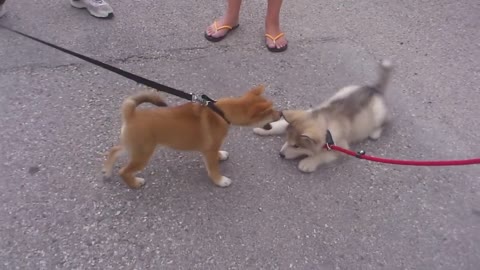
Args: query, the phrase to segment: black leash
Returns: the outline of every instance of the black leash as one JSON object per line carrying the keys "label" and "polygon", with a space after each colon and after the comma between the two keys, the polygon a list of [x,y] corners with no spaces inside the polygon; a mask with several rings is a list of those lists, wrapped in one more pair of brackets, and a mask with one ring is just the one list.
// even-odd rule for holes
{"label": "black leash", "polygon": [[138,83],[155,89],[158,91],[164,92],[208,107],[219,115],[229,124],[230,123],[223,113],[215,104],[216,101],[204,94],[200,95],[185,92],[169,87],[139,76],[102,62],[86,56],[61,47],[23,33],[13,29],[7,27],[0,24],[0,27],[28,38],[66,53],[113,72],[134,81]]}

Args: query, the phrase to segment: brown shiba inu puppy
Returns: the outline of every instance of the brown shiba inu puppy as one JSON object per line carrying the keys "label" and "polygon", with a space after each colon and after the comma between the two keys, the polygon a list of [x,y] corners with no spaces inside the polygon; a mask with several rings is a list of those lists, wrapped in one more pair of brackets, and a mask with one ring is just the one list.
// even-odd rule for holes
{"label": "brown shiba inu puppy", "polygon": [[[132,188],[140,188],[145,180],[134,175],[146,166],[158,144],[178,150],[198,151],[202,153],[209,176],[216,185],[226,187],[231,184],[231,180],[220,173],[219,161],[228,159],[228,152],[220,150],[230,126],[225,119],[211,109],[196,103],[188,103],[174,107],[166,107],[166,105],[158,95],[152,92],[145,92],[125,99],[122,106],[122,125],[120,137],[121,141],[120,145],[113,147],[108,154],[103,169],[105,176],[110,177],[114,163],[122,152],[127,152],[130,158],[129,163],[120,170],[120,174],[124,181]],[[259,86],[252,89],[240,97],[223,98],[218,100],[215,104],[224,114],[226,119],[233,125],[244,126],[254,126],[259,127],[281,118],[281,113],[273,108],[273,104],[263,96],[264,86]],[[145,109],[136,109],[138,105],[145,102],[151,103],[163,108]]]}
{"label": "brown shiba inu puppy", "polygon": [[324,149],[328,129],[331,134],[336,145],[348,149],[350,144],[364,140],[368,138],[377,139],[381,136],[384,125],[388,122],[387,110],[384,95],[392,68],[390,61],[384,60],[380,65],[380,80],[373,86],[348,86],[339,90],[334,96],[314,109],[306,110],[291,110],[283,111],[283,119],[267,125],[263,128],[255,128],[254,133],[261,135],[277,135],[287,132],[287,140],[280,151],[280,156],[287,159],[292,159],[302,156],[307,156],[299,162],[299,169],[304,172],[314,172],[319,165],[331,162],[338,158],[339,153]]}

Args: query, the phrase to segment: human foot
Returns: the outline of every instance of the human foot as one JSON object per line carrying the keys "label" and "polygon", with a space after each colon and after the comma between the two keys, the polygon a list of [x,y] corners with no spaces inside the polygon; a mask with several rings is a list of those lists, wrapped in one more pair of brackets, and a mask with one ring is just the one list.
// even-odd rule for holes
{"label": "human foot", "polygon": [[216,20],[209,26],[205,32],[205,38],[210,41],[215,42],[217,42],[221,40],[227,36],[229,32],[233,31],[234,30],[239,27],[238,20],[229,20],[225,19],[221,18],[223,19]]}
{"label": "human foot", "polygon": [[266,28],[266,35],[265,33],[266,41],[266,45],[269,51],[274,52],[281,52],[286,50],[288,46],[288,43],[285,37],[283,32],[280,29],[278,20],[268,20],[267,18],[265,26]]}
{"label": "human foot", "polygon": [[112,18],[113,16],[113,10],[109,4],[103,0],[70,0],[71,5],[76,8],[83,9],[83,8],[87,9],[90,14],[98,18]]}
{"label": "human foot", "polygon": [[265,33],[266,41],[266,46],[269,51],[274,52],[281,52],[285,51],[288,47],[288,43],[285,37],[283,32],[280,33],[276,35],[266,34]]}

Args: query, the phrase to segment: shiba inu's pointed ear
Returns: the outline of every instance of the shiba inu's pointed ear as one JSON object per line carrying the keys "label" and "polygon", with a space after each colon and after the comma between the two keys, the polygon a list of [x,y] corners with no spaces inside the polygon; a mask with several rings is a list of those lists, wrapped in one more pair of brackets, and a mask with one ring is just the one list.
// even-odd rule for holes
{"label": "shiba inu's pointed ear", "polygon": [[258,96],[263,94],[265,90],[265,86],[262,84],[259,85],[253,88],[249,91],[250,93]]}
{"label": "shiba inu's pointed ear", "polygon": [[268,101],[253,105],[249,110],[251,115],[263,115],[271,111],[272,111],[272,102]]}
{"label": "shiba inu's pointed ear", "polygon": [[286,122],[291,123],[298,119],[303,117],[305,114],[306,113],[302,110],[284,110],[283,112],[282,110],[282,115]]}

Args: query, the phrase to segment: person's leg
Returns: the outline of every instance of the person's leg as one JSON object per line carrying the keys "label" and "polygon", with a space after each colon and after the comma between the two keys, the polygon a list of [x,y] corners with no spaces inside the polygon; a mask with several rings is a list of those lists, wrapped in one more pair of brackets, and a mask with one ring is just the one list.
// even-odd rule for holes
{"label": "person's leg", "polygon": [[267,46],[270,50],[277,51],[282,51],[286,50],[287,46],[287,41],[282,32],[280,28],[280,13],[283,0],[268,0],[268,4],[266,17],[265,22],[266,42]]}
{"label": "person's leg", "polygon": [[[224,37],[232,28],[238,26],[240,9],[242,0],[227,0],[227,8],[224,14],[221,18],[217,20],[208,27],[205,33],[206,37],[213,37],[213,39],[218,38]],[[211,41],[216,41],[215,39]]]}
{"label": "person's leg", "polygon": [[70,2],[73,7],[80,8],[86,8],[91,15],[100,18],[109,18],[113,17],[113,10],[109,4],[106,1],[102,0],[70,0]]}
{"label": "person's leg", "polygon": [[5,6],[4,4],[6,0],[0,0],[0,17],[2,17],[6,12]]}

